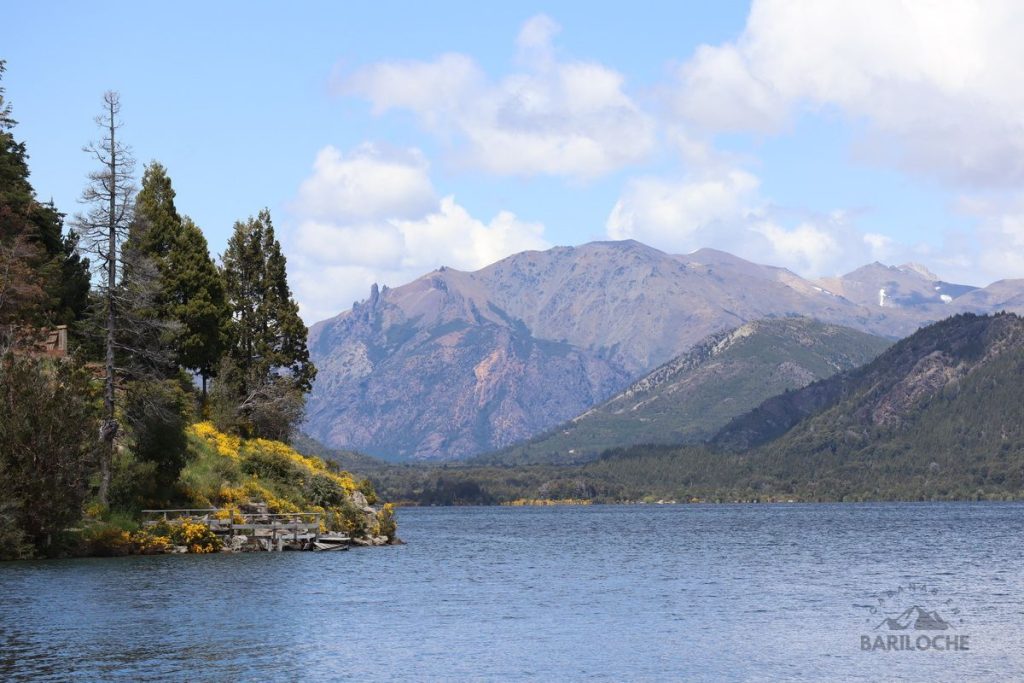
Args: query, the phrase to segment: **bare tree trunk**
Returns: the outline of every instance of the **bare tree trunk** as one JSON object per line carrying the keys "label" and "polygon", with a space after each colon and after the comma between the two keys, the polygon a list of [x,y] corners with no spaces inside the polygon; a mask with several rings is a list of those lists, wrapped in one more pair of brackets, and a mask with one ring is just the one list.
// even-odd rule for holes
{"label": "bare tree trunk", "polygon": [[134,161],[129,148],[118,141],[120,101],[117,92],[104,92],[104,112],[95,120],[103,132],[102,138],[82,148],[100,163],[100,169],[89,174],[89,182],[83,191],[81,202],[89,206],[87,213],[76,215],[74,222],[87,248],[97,256],[105,287],[105,320],[103,324],[105,355],[104,413],[99,435],[100,442],[99,455],[100,483],[98,494],[99,502],[104,506],[108,504],[112,464],[119,427],[116,410],[117,371],[115,353],[121,328],[118,283],[119,240],[125,237],[133,217],[135,188],[133,181]]}
{"label": "bare tree trunk", "polygon": [[[115,291],[117,260],[115,256],[117,247],[116,193],[111,191],[109,197],[108,244],[107,275],[107,304],[105,354],[105,383],[104,406],[107,424],[103,435],[107,441],[101,455],[101,478],[99,490],[99,500],[102,505],[107,506],[114,446],[116,434],[115,407],[115,360],[114,343],[116,330]],[[115,151],[110,155],[108,163],[110,178],[117,178],[117,160],[115,136],[116,132],[114,100],[110,100],[109,105],[110,113],[109,122],[110,148]]]}

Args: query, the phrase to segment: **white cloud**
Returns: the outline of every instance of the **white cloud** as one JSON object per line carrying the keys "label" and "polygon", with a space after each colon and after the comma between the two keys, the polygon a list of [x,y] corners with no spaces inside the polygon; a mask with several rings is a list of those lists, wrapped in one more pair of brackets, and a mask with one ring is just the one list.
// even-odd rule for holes
{"label": "white cloud", "polygon": [[625,92],[623,75],[595,62],[557,60],[551,41],[560,27],[549,18],[542,14],[525,22],[517,41],[521,71],[490,81],[468,56],[447,54],[431,62],[410,61],[377,63],[359,69],[341,84],[341,92],[368,98],[377,114],[398,108],[413,111],[427,129],[454,141],[460,162],[500,175],[546,175],[590,179],[642,160],[654,147],[655,127],[653,118],[641,110]]}
{"label": "white cloud", "polygon": [[432,124],[477,92],[484,82],[484,76],[471,58],[458,54],[444,54],[432,62],[410,61],[381,62],[362,68],[350,76],[340,87],[342,92],[361,95],[371,102],[375,113],[380,114],[392,109],[409,109],[418,113]]}
{"label": "white cloud", "polygon": [[979,223],[974,233],[968,238],[954,234],[949,238],[958,240],[960,244],[948,245],[941,252],[956,255],[963,261],[951,264],[958,275],[973,283],[986,283],[999,279],[1024,277],[1024,194],[1009,196],[969,197],[961,198],[956,208],[961,212],[974,218]]}
{"label": "white cloud", "polygon": [[825,215],[774,206],[759,194],[759,178],[749,172],[722,164],[722,159],[716,159],[710,170],[697,177],[678,179],[647,177],[630,181],[605,222],[607,235],[613,239],[634,238],[671,253],[688,253],[703,247],[719,248],[755,262],[786,267],[806,277],[844,272],[861,265],[885,247],[887,254],[899,253],[899,248],[890,237],[876,233],[862,234],[850,215],[843,211],[834,211]]}
{"label": "white cloud", "polygon": [[561,31],[561,26],[546,14],[538,14],[527,20],[521,28],[516,41],[519,52],[518,58],[522,64],[537,66],[547,66],[553,61],[554,57],[552,45],[554,37]]}
{"label": "white cloud", "polygon": [[330,146],[319,152],[310,175],[302,184],[293,206],[294,226],[284,235],[295,292],[304,318],[310,323],[331,316],[351,307],[352,302],[366,298],[372,282],[400,286],[442,265],[473,271],[520,250],[548,248],[542,224],[522,221],[511,213],[503,210],[487,223],[473,217],[450,196],[439,199],[434,193],[423,157],[416,149],[388,156],[375,147],[365,144],[346,156]]}
{"label": "white cloud", "polygon": [[756,192],[759,182],[755,176],[742,170],[734,169],[717,175],[675,181],[654,177],[644,177],[630,181],[609,215],[606,225],[607,235],[613,239],[635,239],[674,253],[686,253],[715,242],[721,243],[722,233],[743,222],[756,199]]}
{"label": "white cloud", "polygon": [[707,130],[775,131],[796,106],[832,107],[868,125],[869,136],[859,153],[895,163],[907,170],[956,182],[983,185],[1011,185],[1024,180],[1024,90],[1021,86],[1019,65],[1024,62],[1024,4],[1014,0],[921,2],[820,0],[755,0],[743,33],[735,43],[702,47],[679,69],[675,103],[678,116]]}
{"label": "white cloud", "polygon": [[867,245],[870,250],[872,260],[883,262],[890,258],[894,247],[894,240],[889,236],[878,233],[865,233],[863,236],[863,242]]}
{"label": "white cloud", "polygon": [[418,150],[395,151],[388,154],[374,145],[363,144],[346,157],[333,146],[324,147],[316,156],[313,174],[301,184],[297,201],[304,216],[355,219],[377,218],[383,215],[398,216],[418,215],[435,203],[435,193],[429,177],[427,162]]}
{"label": "white cloud", "polygon": [[522,222],[513,213],[502,211],[486,224],[474,218],[462,207],[457,204],[451,195],[442,199],[436,211],[415,220],[396,221],[395,225],[402,235],[407,249],[401,265],[405,268],[421,271],[431,269],[443,264],[459,269],[475,270],[511,254],[530,249],[543,249],[549,246],[542,237],[544,229],[543,224]]}
{"label": "white cloud", "polygon": [[713,47],[705,45],[698,48],[693,58],[681,67],[679,73],[680,87],[673,98],[676,111],[688,122],[704,130],[719,131],[750,130],[768,133],[778,128],[787,117],[787,102],[769,83],[762,81],[753,73],[742,53],[734,46]]}
{"label": "white cloud", "polygon": [[752,230],[767,239],[773,257],[770,263],[785,266],[799,273],[818,274],[825,272],[838,261],[842,253],[838,241],[829,229],[815,224],[804,222],[789,230],[771,221],[760,221],[753,226]]}

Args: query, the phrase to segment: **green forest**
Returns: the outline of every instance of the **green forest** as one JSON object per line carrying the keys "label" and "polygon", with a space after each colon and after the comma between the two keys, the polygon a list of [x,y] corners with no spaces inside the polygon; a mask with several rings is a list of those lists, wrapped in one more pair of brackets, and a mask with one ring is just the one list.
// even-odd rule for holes
{"label": "green forest", "polygon": [[147,508],[224,506],[255,499],[269,504],[272,512],[323,509],[333,526],[350,530],[366,521],[350,507],[355,491],[374,503],[372,486],[319,459],[302,456],[284,445],[302,419],[305,397],[316,374],[306,347],[307,331],[289,287],[286,262],[268,210],[237,222],[217,264],[200,227],[177,207],[170,171],[157,161],[146,163],[136,187],[136,162],[123,136],[119,94],[104,93],[94,141],[84,147],[96,167],[83,182],[80,211],[70,216],[40,199],[30,180],[28,147],[16,137],[15,111],[0,86],[0,403],[0,559],[87,554],[119,554],[146,549],[153,541],[140,531],[140,512]]}
{"label": "green forest", "polygon": [[464,465],[379,467],[373,475],[380,491],[390,499],[430,505],[507,503],[519,500],[561,500],[601,502],[705,502],[1005,500],[1024,500],[1024,318],[1005,313],[988,316],[960,314],[934,324],[893,345],[872,362],[772,398],[730,422],[707,445],[639,445],[606,450],[597,460],[579,465]]}

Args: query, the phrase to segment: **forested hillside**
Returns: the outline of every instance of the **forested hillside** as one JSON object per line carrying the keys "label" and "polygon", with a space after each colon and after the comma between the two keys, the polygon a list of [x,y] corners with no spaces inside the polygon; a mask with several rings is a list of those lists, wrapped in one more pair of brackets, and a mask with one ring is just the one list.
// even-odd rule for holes
{"label": "forested hillside", "polygon": [[866,363],[891,344],[888,340],[841,326],[823,323],[812,319],[787,317],[752,322],[703,340],[686,353],[662,365],[607,402],[542,435],[499,452],[479,458],[478,462],[501,464],[582,462],[593,459],[610,448],[644,444],[674,444],[699,443],[711,437],[731,419],[752,409],[768,398]]}
{"label": "forested hillside", "polygon": [[726,427],[709,447],[641,446],[607,451],[596,461],[577,466],[463,467],[424,471],[411,468],[390,470],[379,479],[390,496],[433,502],[497,502],[516,499],[565,498],[604,501],[652,499],[695,500],[867,500],[1024,499],[1024,320],[1013,314],[982,316],[964,314],[936,323],[893,345],[871,363],[771,399]]}

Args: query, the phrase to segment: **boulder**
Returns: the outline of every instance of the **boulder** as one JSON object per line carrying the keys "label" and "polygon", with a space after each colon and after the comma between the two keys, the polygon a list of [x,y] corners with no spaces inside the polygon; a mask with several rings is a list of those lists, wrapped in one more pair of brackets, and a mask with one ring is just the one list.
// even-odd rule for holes
{"label": "boulder", "polygon": [[369,504],[364,494],[359,491],[352,492],[352,501],[355,507],[368,514],[376,514],[376,510],[371,506]]}

